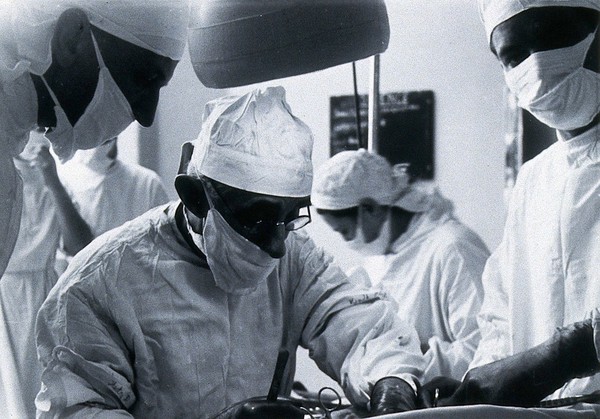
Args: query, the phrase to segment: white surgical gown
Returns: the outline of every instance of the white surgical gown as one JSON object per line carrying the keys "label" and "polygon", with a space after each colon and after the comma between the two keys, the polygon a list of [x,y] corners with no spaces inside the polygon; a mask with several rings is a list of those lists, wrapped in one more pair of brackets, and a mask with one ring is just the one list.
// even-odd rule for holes
{"label": "white surgical gown", "polygon": [[87,417],[104,409],[110,409],[112,414],[148,418],[207,418],[229,405],[249,397],[266,395],[270,385],[279,348],[283,345],[290,353],[289,367],[283,381],[284,393],[289,393],[293,376],[294,358],[298,344],[308,348],[312,357],[323,370],[341,384],[350,399],[364,405],[376,380],[390,374],[411,380],[412,374],[419,374],[423,364],[415,331],[396,317],[396,304],[379,293],[351,285],[338,267],[304,233],[291,233],[286,242],[287,252],[271,275],[254,291],[245,295],[228,294],[217,287],[207,265],[191,249],[180,234],[174,219],[177,202],[153,210],[101,236],[77,255],[40,310],[37,326],[38,353],[45,366],[42,380],[45,387],[36,401],[39,410],[60,413],[65,407],[76,406],[68,411],[76,417]]}
{"label": "white surgical gown", "polygon": [[366,258],[364,267],[376,288],[385,291],[397,300],[399,317],[407,321],[416,328],[422,344],[430,347],[425,354],[427,365],[425,371],[425,381],[440,375],[461,379],[473,357],[480,338],[477,323],[477,318],[483,297],[481,275],[489,254],[486,246],[475,233],[460,223],[447,212],[440,214],[433,211],[415,215],[406,232],[394,242],[390,254]]}
{"label": "white surgical gown", "polygon": [[23,177],[24,183],[24,204],[18,239],[6,270],[0,281],[0,417],[15,418],[35,418],[34,399],[40,387],[42,369],[37,360],[34,329],[37,312],[57,279],[54,269],[54,258],[58,245],[60,227],[56,215],[54,202],[50,192],[46,187],[41,172],[34,168],[29,167],[27,162],[16,160],[17,166]]}
{"label": "white surgical gown", "polygon": [[[0,72],[0,226],[0,275],[2,275],[13,249],[18,233],[22,207],[22,183],[16,171],[12,158],[18,155],[23,149],[29,138],[29,133],[35,126],[37,119],[37,97],[33,83],[28,73],[23,74],[15,80],[6,81],[2,79],[2,72]],[[0,59],[5,55],[0,41]]]}
{"label": "white surgical gown", "polygon": [[158,175],[151,170],[141,166],[128,163],[117,159],[105,174],[97,174],[88,168],[82,169],[81,165],[74,164],[58,165],[59,178],[71,197],[80,215],[86,221],[95,237],[128,221],[142,214],[148,210],[169,201],[166,191]]}
{"label": "white surgical gown", "polygon": [[[512,193],[502,242],[487,263],[483,278],[485,297],[480,318],[482,338],[471,368],[526,350],[548,339],[557,328],[587,318],[594,309],[600,306],[600,143],[600,127],[567,141],[558,141],[522,167]],[[560,397],[600,390],[600,376],[571,381],[557,393]],[[595,346],[600,350],[600,341]]]}

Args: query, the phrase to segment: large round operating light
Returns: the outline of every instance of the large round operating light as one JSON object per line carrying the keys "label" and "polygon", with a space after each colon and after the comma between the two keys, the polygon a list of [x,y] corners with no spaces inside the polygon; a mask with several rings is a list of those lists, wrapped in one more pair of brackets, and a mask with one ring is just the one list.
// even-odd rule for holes
{"label": "large round operating light", "polygon": [[227,88],[302,74],[365,58],[386,50],[389,40],[389,25],[385,3],[381,0],[195,0],[189,34],[190,56],[197,76],[205,86],[213,88]]}

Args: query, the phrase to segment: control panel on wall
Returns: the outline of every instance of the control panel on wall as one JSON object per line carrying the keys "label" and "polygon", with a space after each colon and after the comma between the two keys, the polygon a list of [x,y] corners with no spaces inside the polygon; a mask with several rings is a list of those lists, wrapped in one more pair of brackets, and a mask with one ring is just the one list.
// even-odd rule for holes
{"label": "control panel on wall", "polygon": [[[405,92],[389,93],[380,96],[380,111],[377,152],[387,158],[391,164],[404,163],[410,163],[409,173],[415,177],[422,179],[433,179],[434,175],[434,91],[427,90]],[[357,125],[355,96],[335,96],[330,98],[330,155],[332,156],[343,150],[355,150],[361,147],[366,148],[366,140],[368,136],[368,99],[366,95],[359,95],[359,105],[360,137],[362,141],[360,145]]]}

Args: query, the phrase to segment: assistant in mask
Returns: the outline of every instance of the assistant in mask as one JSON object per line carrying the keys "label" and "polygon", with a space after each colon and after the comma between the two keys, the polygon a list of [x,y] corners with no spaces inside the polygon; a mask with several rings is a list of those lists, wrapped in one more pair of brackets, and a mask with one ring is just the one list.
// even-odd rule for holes
{"label": "assistant in mask", "polygon": [[47,130],[46,137],[52,142],[54,150],[62,159],[67,159],[74,149],[89,149],[97,146],[119,134],[135,120],[131,106],[121,91],[105,64],[92,31],[91,37],[95,53],[100,69],[98,75],[98,79],[92,99],[85,109],[83,114],[78,118],[75,124],[71,123],[65,111],[61,106],[58,99],[44,76],[40,76],[54,103],[54,111],[56,118],[56,125]]}
{"label": "assistant in mask", "polygon": [[149,126],[154,118],[160,89],[169,81],[185,47],[189,9],[189,0],[156,0],[145,2],[134,0],[111,2],[100,0],[52,0],[48,1],[22,0],[0,2],[0,126],[0,177],[0,263],[0,274],[4,271],[17,237],[22,205],[22,184],[11,159],[22,151],[29,138],[29,132],[37,127],[44,127],[57,155],[66,162],[76,150],[95,147],[118,133],[136,119],[142,126]]}
{"label": "assistant in mask", "polygon": [[533,406],[545,397],[552,399],[591,393],[600,390],[598,310],[600,306],[600,242],[597,235],[600,230],[600,158],[598,112],[600,85],[598,55],[598,30],[600,0],[479,0],[480,10],[491,49],[504,68],[507,83],[517,96],[519,105],[529,110],[540,120],[557,129],[558,141],[522,166],[511,194],[503,240],[487,262],[482,279],[485,297],[479,319],[482,338],[468,373],[456,392],[448,397],[447,404],[488,403],[506,405]]}
{"label": "assistant in mask", "polygon": [[[291,110],[282,87],[270,87],[238,96],[227,96],[207,103],[198,140],[184,145],[180,170],[174,185],[181,200],[161,206],[98,238],[76,256],[41,309],[38,319],[38,349],[44,369],[43,385],[36,402],[42,418],[60,416],[66,412],[87,416],[109,412],[138,417],[211,417],[226,408],[251,397],[266,398],[273,378],[278,354],[283,347],[292,355],[282,373],[280,395],[290,395],[297,346],[308,348],[318,366],[343,387],[346,395],[357,407],[376,413],[414,409],[416,384],[424,363],[415,330],[397,318],[395,302],[380,293],[353,285],[327,254],[317,247],[301,228],[311,221],[309,209],[312,180],[312,132]],[[105,333],[108,329],[129,331],[125,333]]]}
{"label": "assistant in mask", "polygon": [[476,318],[483,298],[480,277],[489,252],[477,234],[459,222],[452,214],[452,204],[430,185],[410,183],[405,165],[391,166],[383,156],[361,149],[338,153],[317,169],[312,194],[312,201],[318,212],[331,227],[364,258],[358,269],[366,272],[374,289],[384,291],[397,300],[399,317],[409,322],[416,328],[427,364],[424,378],[429,379],[439,375],[461,378],[471,361],[480,338]]}
{"label": "assistant in mask", "polygon": [[595,31],[573,46],[534,52],[519,64],[506,70],[504,74],[507,85],[517,98],[519,106],[526,109],[542,122],[551,127],[561,130],[573,130],[588,125],[600,111],[600,73],[584,67],[585,61],[596,35]]}
{"label": "assistant in mask", "polygon": [[[89,228],[91,236],[86,244],[94,238],[113,228],[117,227],[159,205],[167,203],[169,199],[164,185],[157,173],[140,165],[122,160],[119,156],[118,138],[115,137],[95,148],[87,150],[78,150],[68,162],[56,165],[59,180],[78,212]],[[57,271],[62,274],[71,259],[80,249],[72,249],[62,246],[57,256]],[[78,229],[73,224],[69,230],[76,234]]]}

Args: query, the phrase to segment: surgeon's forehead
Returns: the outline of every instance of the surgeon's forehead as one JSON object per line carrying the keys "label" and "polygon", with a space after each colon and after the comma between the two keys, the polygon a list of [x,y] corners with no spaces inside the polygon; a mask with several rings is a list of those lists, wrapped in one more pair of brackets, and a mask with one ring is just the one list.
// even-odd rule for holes
{"label": "surgeon's forehead", "polygon": [[272,206],[297,207],[310,205],[310,197],[284,197],[257,193],[233,187],[211,179],[210,181],[217,192],[230,205],[241,208],[246,208],[264,205],[265,206]]}
{"label": "surgeon's forehead", "polygon": [[499,57],[512,48],[530,49],[538,51],[565,47],[572,44],[577,38],[581,28],[581,23],[578,8],[568,7],[536,7],[524,11],[499,24],[492,32],[490,46],[493,53]]}
{"label": "surgeon's forehead", "polygon": [[234,201],[234,205],[240,209],[245,208],[284,208],[289,210],[308,205],[310,204],[310,200],[306,198],[281,197],[268,195],[256,194],[249,192],[238,194]]}

